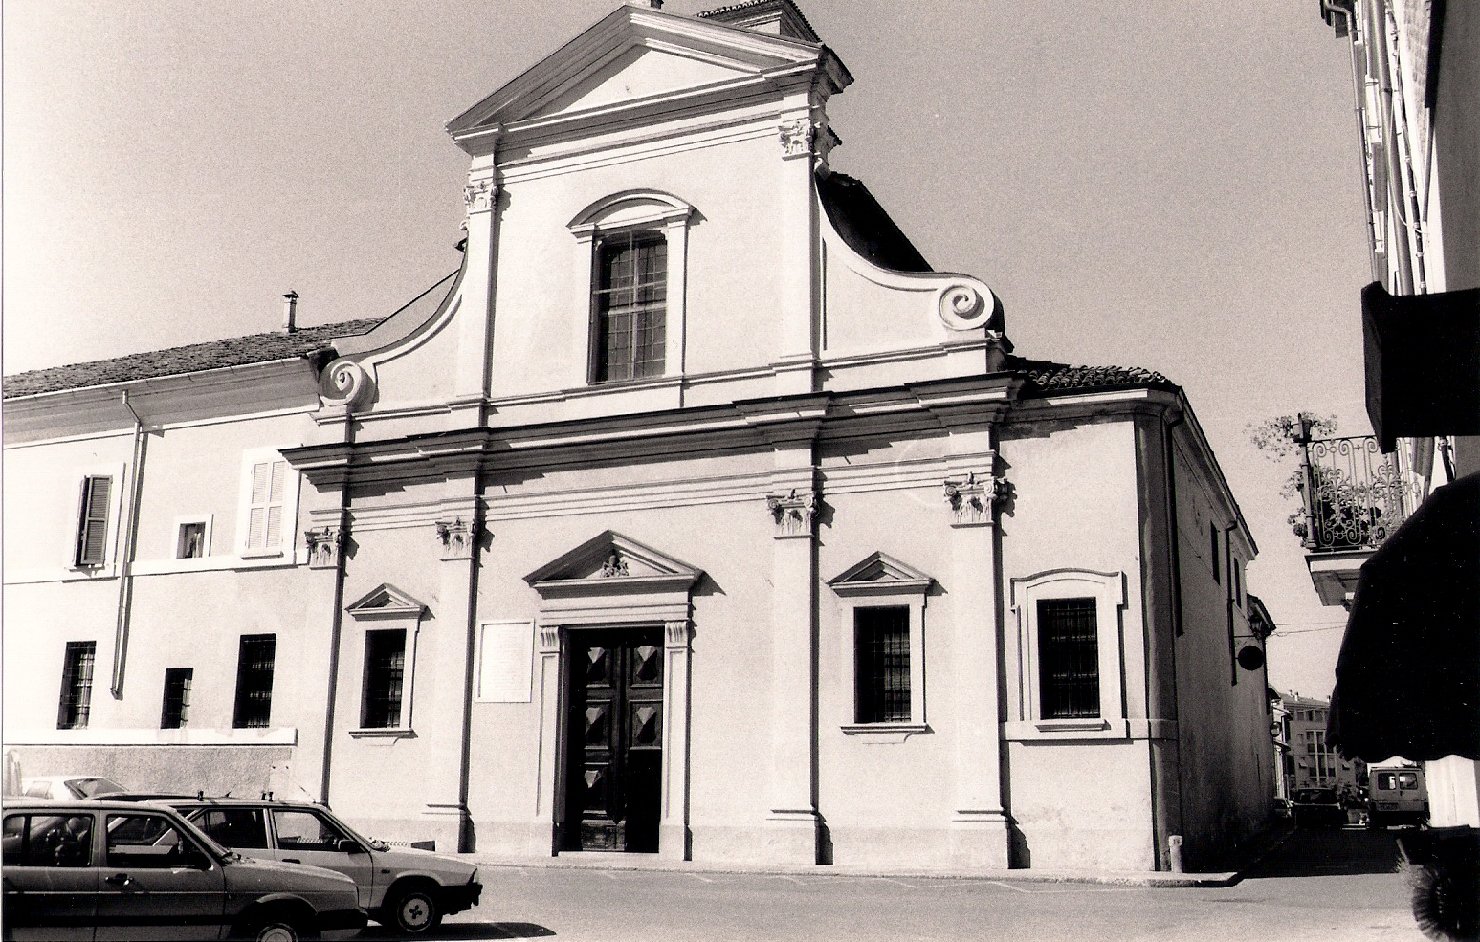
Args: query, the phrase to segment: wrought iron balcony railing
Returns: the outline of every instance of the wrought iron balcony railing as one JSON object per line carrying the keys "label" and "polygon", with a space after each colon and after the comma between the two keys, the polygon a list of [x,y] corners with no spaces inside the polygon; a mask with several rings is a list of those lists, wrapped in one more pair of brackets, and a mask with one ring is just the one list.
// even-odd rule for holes
{"label": "wrought iron balcony railing", "polygon": [[1359,436],[1302,441],[1300,492],[1302,496],[1305,532],[1300,537],[1309,552],[1334,552],[1377,548],[1416,508],[1424,498],[1425,482],[1402,465],[1398,453],[1382,454],[1376,436]]}

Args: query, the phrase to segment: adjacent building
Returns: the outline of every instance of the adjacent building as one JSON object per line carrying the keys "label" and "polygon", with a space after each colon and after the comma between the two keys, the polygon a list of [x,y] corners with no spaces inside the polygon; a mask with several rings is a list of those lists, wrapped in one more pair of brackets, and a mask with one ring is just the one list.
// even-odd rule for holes
{"label": "adjacent building", "polygon": [[754,0],[691,17],[627,3],[448,124],[468,158],[466,229],[446,277],[385,318],[302,330],[287,296],[283,331],[8,377],[6,395],[5,733],[30,771],[88,766],[134,786],[315,797],[383,838],[434,838],[438,847],[540,856],[605,849],[708,861],[1157,869],[1181,835],[1189,868],[1204,865],[1266,826],[1273,771],[1261,634],[1251,628],[1244,568],[1257,549],[1184,392],[1145,369],[1076,366],[1014,354],[999,301],[978,277],[934,271],[862,183],[832,169],[828,101],[853,79],[790,0]]}
{"label": "adjacent building", "polygon": [[1330,700],[1302,696],[1296,692],[1279,696],[1274,708],[1281,725],[1278,737],[1287,747],[1282,756],[1285,791],[1280,793],[1284,797],[1291,797],[1297,790],[1307,788],[1330,788],[1346,794],[1356,794],[1358,788],[1366,784],[1366,766],[1362,761],[1342,758],[1328,741],[1327,730],[1330,707]]}
{"label": "adjacent building", "polygon": [[[1354,298],[1353,315],[1363,319],[1367,409],[1374,437],[1312,444],[1310,467],[1330,466],[1308,486],[1310,571],[1324,602],[1350,604],[1359,566],[1426,500],[1431,487],[1470,478],[1412,537],[1447,562],[1418,569],[1447,574],[1418,592],[1434,610],[1394,601],[1400,616],[1361,624],[1354,612],[1338,674],[1335,715],[1347,741],[1374,763],[1399,753],[1427,759],[1433,823],[1480,825],[1480,640],[1475,637],[1480,608],[1472,583],[1476,557],[1472,531],[1457,521],[1462,510],[1473,518],[1474,475],[1480,472],[1480,130],[1480,13],[1474,4],[1428,0],[1319,0],[1322,17],[1350,46],[1373,281]],[[1392,678],[1393,651],[1424,670],[1413,674],[1411,690]],[[1364,707],[1352,714],[1343,708],[1360,700]]]}

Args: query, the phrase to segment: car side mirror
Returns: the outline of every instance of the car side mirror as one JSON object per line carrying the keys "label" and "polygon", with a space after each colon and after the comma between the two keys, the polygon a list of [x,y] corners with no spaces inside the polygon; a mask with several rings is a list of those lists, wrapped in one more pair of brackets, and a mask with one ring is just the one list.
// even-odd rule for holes
{"label": "car side mirror", "polygon": [[351,839],[342,839],[337,842],[337,849],[342,852],[351,853],[356,853],[363,852],[363,849],[358,842]]}

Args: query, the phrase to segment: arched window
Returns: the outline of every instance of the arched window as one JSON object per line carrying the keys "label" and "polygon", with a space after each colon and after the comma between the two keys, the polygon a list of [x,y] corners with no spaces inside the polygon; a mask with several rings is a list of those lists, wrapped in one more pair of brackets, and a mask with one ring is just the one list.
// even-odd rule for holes
{"label": "arched window", "polygon": [[587,383],[600,384],[674,375],[682,372],[687,234],[694,212],[691,206],[663,192],[630,190],[608,196],[587,207],[567,225],[582,249],[580,263],[588,274]]}

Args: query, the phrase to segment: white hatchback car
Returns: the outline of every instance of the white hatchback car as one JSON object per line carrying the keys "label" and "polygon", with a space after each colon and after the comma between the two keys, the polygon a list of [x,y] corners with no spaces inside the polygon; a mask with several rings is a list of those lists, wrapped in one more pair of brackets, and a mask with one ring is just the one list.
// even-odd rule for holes
{"label": "white hatchback car", "polygon": [[215,840],[241,854],[262,859],[322,867],[337,871],[356,881],[361,905],[372,919],[406,935],[421,935],[439,924],[443,916],[476,907],[482,890],[475,864],[423,850],[399,848],[361,836],[321,805],[286,801],[221,798],[161,799]]}

